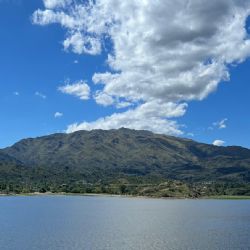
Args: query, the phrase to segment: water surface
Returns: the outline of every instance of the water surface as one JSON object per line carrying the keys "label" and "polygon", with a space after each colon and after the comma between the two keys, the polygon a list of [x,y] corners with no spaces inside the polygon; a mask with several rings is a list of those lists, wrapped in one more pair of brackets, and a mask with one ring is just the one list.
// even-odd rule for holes
{"label": "water surface", "polygon": [[0,250],[76,250],[80,249],[101,250],[153,250],[157,249],[176,250],[201,250],[212,249],[225,250],[250,249],[250,200],[174,200],[108,197],[64,196],[46,196],[20,197],[0,197]]}

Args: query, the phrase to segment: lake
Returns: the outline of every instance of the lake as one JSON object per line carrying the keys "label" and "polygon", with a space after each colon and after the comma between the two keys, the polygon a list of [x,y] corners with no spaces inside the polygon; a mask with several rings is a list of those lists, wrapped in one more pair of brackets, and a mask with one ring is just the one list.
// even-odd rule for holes
{"label": "lake", "polygon": [[138,250],[180,250],[184,249],[197,250],[216,249],[220,250],[239,249],[250,249],[250,200],[175,200],[113,197],[63,196],[19,196],[13,197],[0,197],[0,250],[73,250],[84,249]]}

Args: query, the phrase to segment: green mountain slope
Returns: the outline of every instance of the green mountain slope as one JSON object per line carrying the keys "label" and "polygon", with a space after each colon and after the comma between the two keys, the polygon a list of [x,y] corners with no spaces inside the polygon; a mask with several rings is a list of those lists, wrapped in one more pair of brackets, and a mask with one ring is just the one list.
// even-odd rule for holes
{"label": "green mountain slope", "polygon": [[[217,147],[212,145],[202,144],[191,140],[156,134],[146,131],[131,130],[122,128],[118,130],[107,130],[80,131],[70,134],[56,134],[33,139],[25,139],[8,148],[1,150],[1,154],[7,155],[12,159],[17,159],[16,165],[20,165],[26,170],[26,177],[29,176],[31,185],[45,186],[50,188],[54,185],[68,187],[93,185],[108,186],[118,184],[126,187],[134,185],[153,185],[163,183],[170,180],[174,183],[173,187],[180,186],[187,189],[195,185],[200,187],[206,183],[214,183],[228,186],[234,184],[247,185],[250,181],[250,150],[239,147]],[[9,169],[8,164],[4,163],[0,158],[0,164],[6,165],[5,171]]]}

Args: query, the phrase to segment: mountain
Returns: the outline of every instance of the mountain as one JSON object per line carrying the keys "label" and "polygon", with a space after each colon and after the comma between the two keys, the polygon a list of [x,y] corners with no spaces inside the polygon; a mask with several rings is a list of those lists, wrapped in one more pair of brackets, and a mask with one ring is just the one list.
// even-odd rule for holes
{"label": "mountain", "polygon": [[[81,192],[92,189],[102,192],[107,191],[113,193],[112,189],[122,191],[145,193],[153,186],[155,188],[161,186],[168,193],[183,190],[189,195],[195,193],[209,193],[205,190],[220,190],[218,192],[229,190],[240,190],[240,194],[249,194],[248,185],[250,181],[250,150],[245,148],[233,146],[229,147],[220,147],[196,142],[192,140],[157,134],[147,131],[141,131],[122,128],[117,130],[103,130],[81,131],[70,134],[57,134],[31,139],[25,139],[13,145],[0,151],[0,173],[11,171],[14,181],[19,175],[18,186],[35,189],[69,191]],[[5,183],[6,188],[9,185]]]}

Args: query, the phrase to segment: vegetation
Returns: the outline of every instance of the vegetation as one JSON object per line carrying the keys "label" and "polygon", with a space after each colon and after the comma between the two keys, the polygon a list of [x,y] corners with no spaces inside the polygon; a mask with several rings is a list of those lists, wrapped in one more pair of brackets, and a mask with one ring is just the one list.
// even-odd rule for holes
{"label": "vegetation", "polygon": [[0,193],[7,193],[58,192],[73,193],[96,193],[119,194],[164,197],[202,197],[223,195],[228,197],[237,195],[244,196],[250,196],[250,150],[239,147],[219,147],[195,142],[191,140],[162,135],[157,135],[147,131],[140,131],[124,129],[104,131],[100,130],[86,131],[80,131],[70,134],[58,134],[32,139],[25,139],[10,147],[0,151]]}

